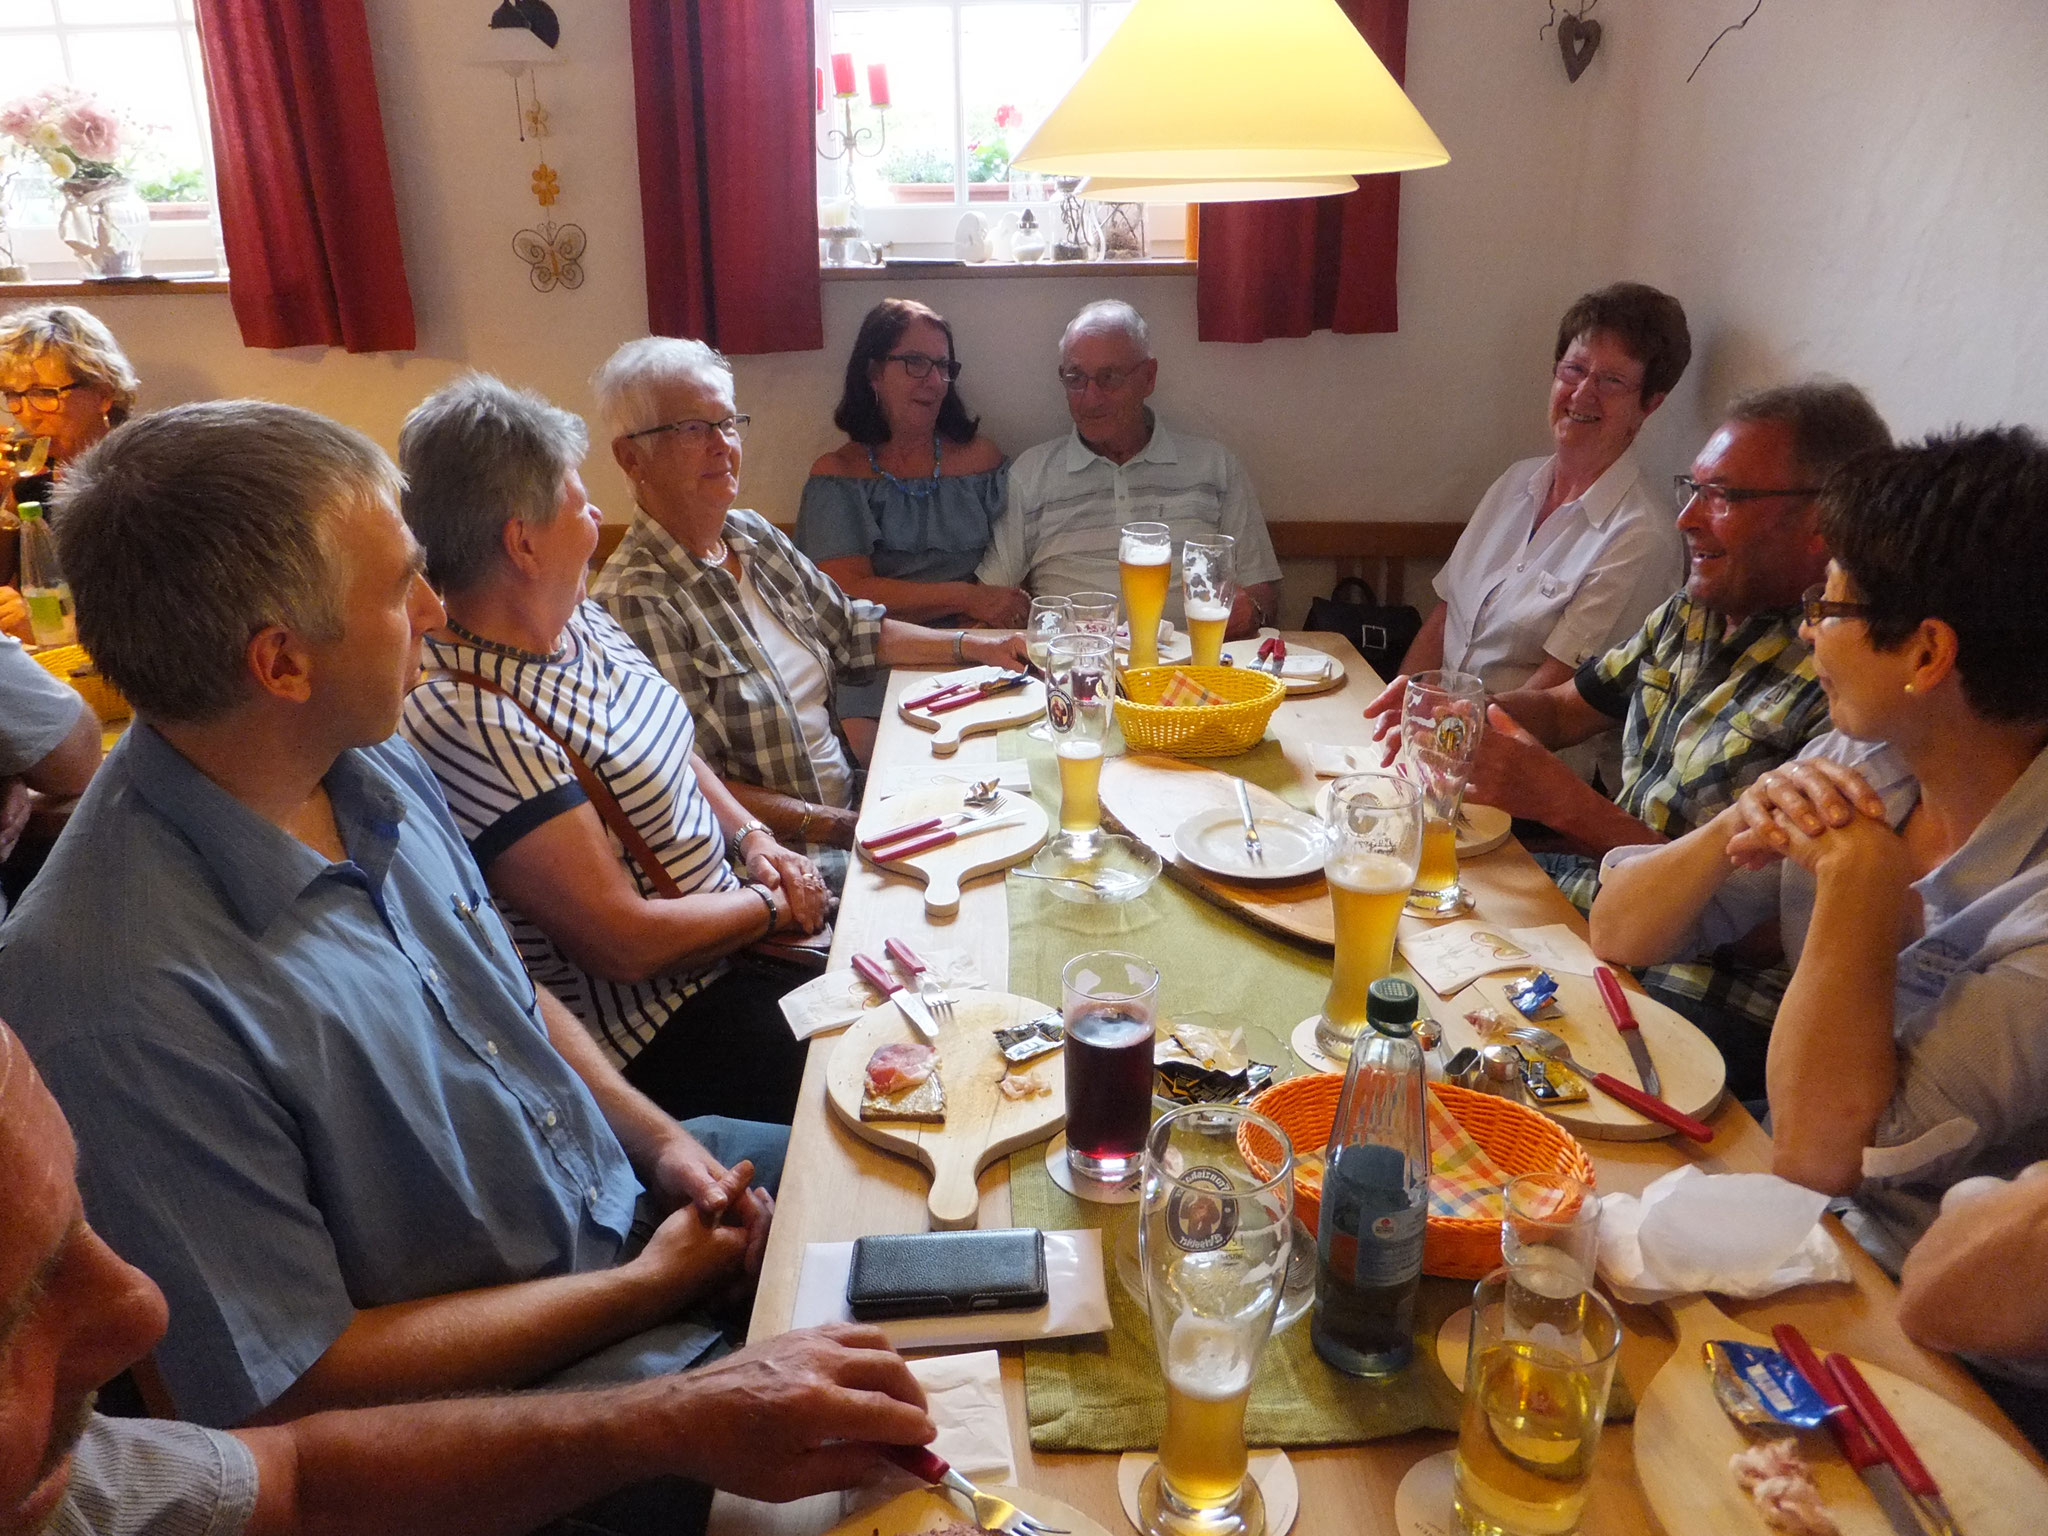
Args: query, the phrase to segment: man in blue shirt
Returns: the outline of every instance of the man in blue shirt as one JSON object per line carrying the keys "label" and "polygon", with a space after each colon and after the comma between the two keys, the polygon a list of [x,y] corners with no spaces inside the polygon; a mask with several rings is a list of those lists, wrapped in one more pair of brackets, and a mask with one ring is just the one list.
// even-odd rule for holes
{"label": "man in blue shirt", "polygon": [[78,462],[65,485],[63,551],[85,645],[138,713],[0,939],[0,1011],[20,1032],[77,1131],[85,1202],[95,1224],[167,1292],[173,1323],[156,1359],[181,1416],[218,1426],[289,1417],[320,1408],[572,1381],[636,1379],[687,1366],[724,1346],[702,1308],[746,1287],[759,1264],[773,1205],[741,1151],[779,1169],[782,1132],[735,1122],[702,1123],[694,1136],[628,1087],[573,1017],[529,982],[427,768],[391,734],[426,631],[443,617],[396,507],[397,472],[367,438],[307,412],[248,401],[180,406],[134,422]]}

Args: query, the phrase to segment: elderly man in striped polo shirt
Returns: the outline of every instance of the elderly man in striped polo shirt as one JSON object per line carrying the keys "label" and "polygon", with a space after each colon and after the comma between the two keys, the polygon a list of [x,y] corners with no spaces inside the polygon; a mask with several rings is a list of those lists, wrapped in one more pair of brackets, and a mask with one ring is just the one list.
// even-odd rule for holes
{"label": "elderly man in striped polo shirt", "polygon": [[[1132,521],[1168,524],[1175,543],[1222,533],[1235,538],[1239,591],[1226,633],[1233,638],[1248,635],[1277,615],[1280,571],[1255,493],[1235,456],[1222,444],[1164,428],[1145,403],[1156,385],[1157,369],[1144,319],[1129,304],[1107,300],[1088,304],[1068,326],[1061,341],[1059,375],[1074,424],[1073,433],[1020,453],[1011,467],[1005,506],[977,572],[978,581],[1049,595],[1118,590],[1119,529]],[[1164,616],[1178,624],[1184,619],[1177,561]]]}

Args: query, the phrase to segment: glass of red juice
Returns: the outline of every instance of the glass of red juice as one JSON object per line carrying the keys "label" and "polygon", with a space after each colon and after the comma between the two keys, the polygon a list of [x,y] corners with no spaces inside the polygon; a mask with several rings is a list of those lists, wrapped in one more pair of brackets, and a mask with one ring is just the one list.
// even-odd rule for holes
{"label": "glass of red juice", "polygon": [[1122,1185],[1140,1172],[1151,1116],[1154,1064],[1154,1020],[1159,973],[1139,956],[1111,951],[1080,954],[1066,964],[1062,976],[1068,1164],[1076,1178],[1098,1184]]}

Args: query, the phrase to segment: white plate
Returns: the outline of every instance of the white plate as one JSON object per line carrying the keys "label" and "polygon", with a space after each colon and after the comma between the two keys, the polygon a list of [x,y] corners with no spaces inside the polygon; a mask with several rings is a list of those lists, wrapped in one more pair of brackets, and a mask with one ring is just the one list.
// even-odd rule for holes
{"label": "white plate", "polygon": [[[1343,668],[1328,654],[1306,646],[1290,644],[1287,654],[1289,660],[1319,658],[1325,663],[1325,672],[1319,677],[1296,678],[1283,675],[1281,679],[1286,694],[1290,696],[1320,693],[1341,685],[1346,680]],[[1256,638],[1227,642],[1222,648],[1222,654],[1230,664],[1240,667],[1252,667],[1258,660],[1258,650],[1262,640]]]}
{"label": "white plate", "polygon": [[[1457,840],[1457,854],[1462,859],[1475,858],[1503,846],[1511,837],[1512,819],[1509,813],[1494,807],[1468,803],[1461,807],[1461,820]],[[1315,805],[1317,816],[1327,822],[1333,804],[1335,780],[1319,785]]]}
{"label": "white plate", "polygon": [[[1191,640],[1185,632],[1176,628],[1159,642],[1159,663],[1163,665],[1190,661],[1192,653]],[[1127,626],[1120,625],[1114,639],[1115,658],[1119,665],[1128,665],[1128,639]]]}
{"label": "white plate", "polygon": [[1243,823],[1235,806],[1216,806],[1193,814],[1173,830],[1174,848],[1183,860],[1208,872],[1239,880],[1272,880],[1295,879],[1321,872],[1328,848],[1328,832],[1321,820],[1296,810],[1255,810],[1255,822],[1264,850],[1264,859],[1254,862],[1246,850]]}

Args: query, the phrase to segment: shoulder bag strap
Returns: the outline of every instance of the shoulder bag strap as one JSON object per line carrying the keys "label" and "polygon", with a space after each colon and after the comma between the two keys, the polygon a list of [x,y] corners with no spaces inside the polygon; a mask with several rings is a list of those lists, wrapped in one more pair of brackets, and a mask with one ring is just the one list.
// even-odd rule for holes
{"label": "shoulder bag strap", "polygon": [[625,812],[619,802],[586,761],[566,741],[519,698],[501,686],[473,672],[446,669],[438,674],[506,699],[527,716],[534,726],[566,755],[577,780],[598,815],[645,874],[659,895],[670,900],[685,895]]}

